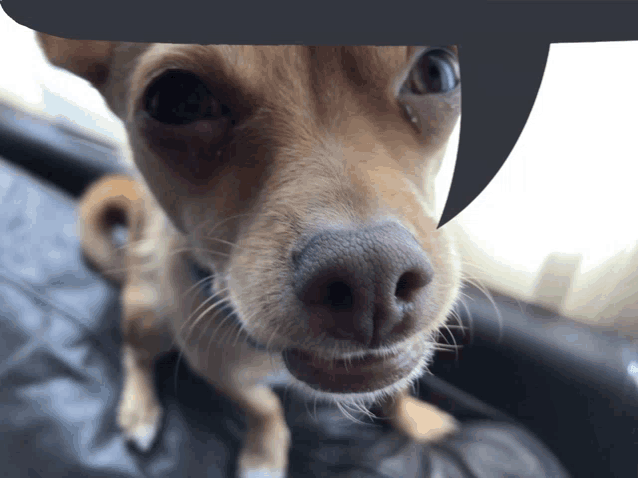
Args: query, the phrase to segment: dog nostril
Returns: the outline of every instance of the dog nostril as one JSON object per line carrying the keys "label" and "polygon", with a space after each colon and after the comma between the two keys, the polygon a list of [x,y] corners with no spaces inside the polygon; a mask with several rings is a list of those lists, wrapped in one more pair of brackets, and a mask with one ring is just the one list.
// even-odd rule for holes
{"label": "dog nostril", "polygon": [[401,275],[397,283],[395,291],[395,297],[404,301],[410,301],[419,290],[427,285],[428,281],[428,276],[418,271],[408,271]]}
{"label": "dog nostril", "polygon": [[341,281],[336,281],[327,285],[325,289],[325,293],[321,295],[324,297],[323,303],[335,310],[346,310],[351,308],[354,303],[352,289],[347,284]]}

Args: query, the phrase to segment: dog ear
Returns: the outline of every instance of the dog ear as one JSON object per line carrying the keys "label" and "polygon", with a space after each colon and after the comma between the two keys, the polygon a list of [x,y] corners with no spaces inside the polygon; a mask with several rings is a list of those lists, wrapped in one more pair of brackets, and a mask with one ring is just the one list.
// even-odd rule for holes
{"label": "dog ear", "polygon": [[39,44],[51,64],[65,69],[87,80],[99,89],[107,82],[109,76],[115,43],[106,41],[76,40],[66,39],[43,33],[37,33],[36,37]]}

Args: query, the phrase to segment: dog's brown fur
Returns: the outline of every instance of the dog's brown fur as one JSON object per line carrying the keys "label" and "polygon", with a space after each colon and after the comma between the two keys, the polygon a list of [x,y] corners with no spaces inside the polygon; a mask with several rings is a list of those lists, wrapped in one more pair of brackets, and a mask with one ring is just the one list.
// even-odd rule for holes
{"label": "dog's brown fur", "polygon": [[[297,346],[326,358],[351,358],[366,352],[362,347],[327,337],[297,320],[293,303],[285,292],[290,280],[289,257],[298,242],[327,227],[356,227],[388,219],[399,222],[414,236],[431,261],[434,272],[430,287],[428,315],[420,318],[410,336],[398,338],[394,350],[413,350],[427,358],[435,348],[434,339],[458,295],[461,268],[450,236],[436,227],[433,184],[460,108],[460,88],[446,95],[433,95],[408,106],[417,111],[416,128],[398,95],[420,50],[415,47],[281,47],[136,44],[66,40],[39,33],[38,39],[51,62],[90,80],[127,127],[139,178],[110,177],[92,187],[81,204],[82,246],[90,259],[113,279],[123,283],[125,380],[118,422],[139,444],[155,434],[161,415],[150,375],[152,359],[175,339],[193,367],[246,410],[249,428],[238,466],[242,477],[262,469],[279,476],[285,474],[290,437],[279,401],[271,389],[261,383],[262,377],[284,371],[280,351]],[[239,118],[232,142],[217,150],[210,143],[219,133],[207,123],[171,127],[153,122],[138,113],[149,84],[168,68],[196,73]],[[455,420],[410,396],[407,388],[426,366],[424,361],[407,376],[399,377],[394,385],[364,397],[383,401],[385,412],[399,429],[420,442],[437,439],[455,430]],[[215,318],[219,307],[192,289],[185,258],[187,254],[214,272],[214,288],[224,304],[230,304],[241,320],[241,330]],[[112,211],[124,211],[132,239],[121,256],[108,239]],[[360,403],[355,395],[319,394],[344,405]],[[248,336],[268,346],[269,354],[252,349],[243,339]],[[309,392],[299,380],[286,378]]]}

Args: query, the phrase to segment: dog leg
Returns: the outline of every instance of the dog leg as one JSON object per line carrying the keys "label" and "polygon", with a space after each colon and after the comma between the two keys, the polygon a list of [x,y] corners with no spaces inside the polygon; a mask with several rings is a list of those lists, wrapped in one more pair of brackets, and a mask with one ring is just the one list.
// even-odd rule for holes
{"label": "dog leg", "polygon": [[122,295],[124,320],[123,325],[124,344],[123,349],[123,362],[124,384],[117,415],[117,422],[127,438],[143,452],[149,451],[154,442],[160,429],[163,412],[154,386],[153,369],[154,358],[167,349],[166,339],[161,332],[154,330],[155,316],[150,300],[143,300],[149,298],[149,291],[145,292],[143,287],[134,287],[130,285],[125,288]]}
{"label": "dog leg", "polygon": [[286,476],[290,443],[290,432],[285,420],[284,412],[278,396],[267,386],[263,385],[243,386],[221,386],[221,392],[234,401],[246,412],[247,420],[247,430],[238,462],[238,478],[256,478],[261,477],[282,478]]}
{"label": "dog leg", "polygon": [[150,449],[159,431],[162,417],[162,410],[155,393],[151,368],[139,362],[136,356],[136,351],[128,344],[124,345],[124,385],[118,409],[117,420],[119,426],[129,441],[133,442],[141,451],[146,452]]}
{"label": "dog leg", "polygon": [[458,422],[450,415],[429,404],[414,397],[407,390],[387,400],[382,406],[383,413],[397,430],[403,433],[418,443],[431,443],[442,440],[458,431],[459,427]]}

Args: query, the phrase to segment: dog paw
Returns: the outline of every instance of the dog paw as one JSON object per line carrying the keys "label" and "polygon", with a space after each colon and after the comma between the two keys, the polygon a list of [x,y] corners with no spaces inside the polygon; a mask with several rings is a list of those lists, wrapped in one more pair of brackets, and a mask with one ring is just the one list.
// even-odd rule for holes
{"label": "dog paw", "polygon": [[421,430],[417,428],[416,433],[411,434],[411,438],[420,443],[432,443],[439,442],[454,435],[459,432],[460,427],[457,421],[453,418],[448,416],[439,418],[436,424],[435,424],[426,430]]}
{"label": "dog paw", "polygon": [[157,423],[147,424],[139,424],[130,429],[125,431],[126,436],[128,441],[135,445],[139,450],[145,453],[151,449],[159,432],[159,420]]}
{"label": "dog paw", "polygon": [[237,478],[286,478],[286,474],[285,471],[279,470],[261,469],[256,470],[240,470]]}
{"label": "dog paw", "polygon": [[391,418],[395,427],[415,441],[419,443],[431,443],[440,441],[453,435],[460,430],[460,426],[456,419],[450,415],[425,402],[419,400],[413,397],[405,397],[399,407],[396,408],[396,414]]}
{"label": "dog paw", "polygon": [[244,442],[244,446],[240,454],[238,462],[238,478],[283,478],[287,477],[288,452],[290,444],[290,432],[286,425],[277,422],[263,428],[259,427],[249,429]]}
{"label": "dog paw", "polygon": [[156,401],[155,397],[143,396],[139,393],[135,393],[125,389],[120,402],[117,417],[117,423],[128,441],[134,445],[141,451],[145,453],[149,451],[154,443],[160,431],[162,418],[162,408]]}

